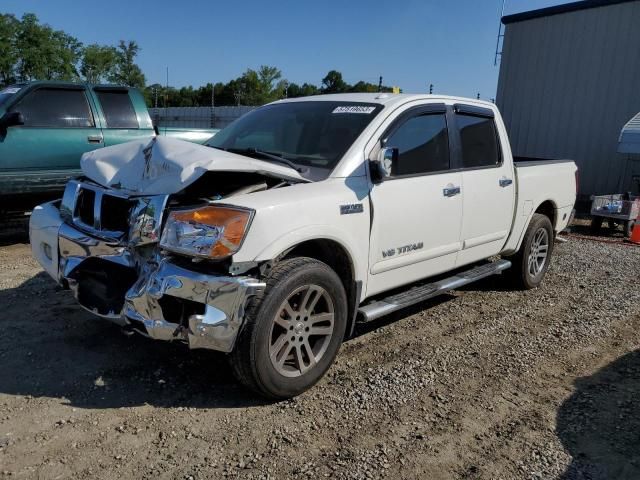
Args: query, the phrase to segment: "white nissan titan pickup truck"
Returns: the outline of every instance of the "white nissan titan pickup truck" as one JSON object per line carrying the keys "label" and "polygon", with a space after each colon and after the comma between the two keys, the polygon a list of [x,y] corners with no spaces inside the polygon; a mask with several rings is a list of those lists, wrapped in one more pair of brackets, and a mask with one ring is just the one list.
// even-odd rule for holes
{"label": "white nissan titan pickup truck", "polygon": [[88,152],[81,161],[83,176],[69,182],[62,199],[38,206],[31,216],[30,235],[33,255],[50,275],[92,313],[154,339],[185,342],[190,347],[228,352],[230,367],[240,382],[268,398],[287,398],[301,393],[317,382],[331,365],[343,341],[353,334],[355,322],[370,320],[502,271],[514,287],[533,288],[541,283],[550,261],[556,235],[567,226],[576,196],[576,164],[568,160],[514,161],[503,121],[494,104],[469,99],[427,95],[343,94],[283,100],[256,109],[218,133],[204,146],[163,138],[136,141]]}

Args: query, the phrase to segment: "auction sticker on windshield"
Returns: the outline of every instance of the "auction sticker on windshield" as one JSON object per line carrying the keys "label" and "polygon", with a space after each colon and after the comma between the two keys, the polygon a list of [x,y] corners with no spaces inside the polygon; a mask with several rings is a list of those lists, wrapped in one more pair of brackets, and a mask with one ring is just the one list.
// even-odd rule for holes
{"label": "auction sticker on windshield", "polygon": [[365,114],[370,114],[375,110],[375,106],[360,106],[356,105],[354,106],[339,106],[335,108],[332,112],[334,114],[346,113]]}

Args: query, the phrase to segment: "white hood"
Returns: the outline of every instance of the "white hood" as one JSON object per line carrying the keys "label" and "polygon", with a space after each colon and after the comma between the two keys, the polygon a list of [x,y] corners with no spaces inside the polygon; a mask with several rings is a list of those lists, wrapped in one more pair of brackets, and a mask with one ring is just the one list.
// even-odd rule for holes
{"label": "white hood", "polygon": [[81,159],[81,167],[84,174],[92,180],[106,187],[124,190],[132,194],[144,194],[148,195],[176,193],[191,184],[207,171],[229,171],[258,173],[273,177],[296,181],[309,181],[289,167],[254,159],[205,146],[165,137],[155,137],[150,139],[137,140],[92,151],[84,154]]}

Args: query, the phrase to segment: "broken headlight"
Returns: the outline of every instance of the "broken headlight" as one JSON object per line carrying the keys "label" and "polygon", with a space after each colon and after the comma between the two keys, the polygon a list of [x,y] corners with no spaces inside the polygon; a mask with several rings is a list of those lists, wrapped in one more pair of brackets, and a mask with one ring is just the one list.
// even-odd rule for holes
{"label": "broken headlight", "polygon": [[194,256],[219,259],[230,256],[239,250],[249,226],[254,211],[234,207],[222,206],[207,206],[201,208],[186,210],[174,210],[170,212],[161,237],[160,246],[169,251]]}

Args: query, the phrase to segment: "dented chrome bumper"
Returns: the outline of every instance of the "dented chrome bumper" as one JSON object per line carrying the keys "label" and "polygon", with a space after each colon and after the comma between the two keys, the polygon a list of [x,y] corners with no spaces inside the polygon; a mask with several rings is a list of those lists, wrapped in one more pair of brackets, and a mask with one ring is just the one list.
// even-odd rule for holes
{"label": "dented chrome bumper", "polygon": [[252,277],[217,275],[198,272],[178,264],[170,258],[162,258],[153,245],[146,245],[144,254],[130,246],[94,237],[64,222],[56,201],[36,207],[29,222],[32,254],[50,275],[60,284],[69,287],[80,304],[96,315],[159,340],[178,340],[186,342],[190,348],[203,348],[229,352],[233,349],[238,334],[243,325],[246,305],[250,298],[265,288],[265,284]]}

